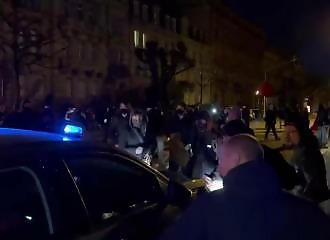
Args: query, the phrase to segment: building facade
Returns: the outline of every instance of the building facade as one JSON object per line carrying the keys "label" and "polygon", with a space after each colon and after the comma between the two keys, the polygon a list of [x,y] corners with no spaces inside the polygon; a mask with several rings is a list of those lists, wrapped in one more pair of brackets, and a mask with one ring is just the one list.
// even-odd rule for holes
{"label": "building facade", "polygon": [[[195,59],[196,67],[176,76],[177,80],[188,81],[194,86],[189,91],[185,91],[185,101],[189,103],[206,102],[210,101],[210,97],[206,90],[208,78],[207,56],[210,48],[201,41],[201,32],[195,29],[186,19],[180,20],[163,12],[159,6],[145,3],[134,0],[116,0],[112,1],[98,0],[22,0],[15,6],[11,0],[6,0],[1,3],[1,19],[19,17],[14,24],[19,29],[36,32],[43,39],[36,41],[35,45],[27,41],[26,47],[30,49],[38,48],[36,54],[41,57],[30,64],[29,51],[21,62],[19,69],[14,69],[12,63],[18,53],[9,47],[5,53],[1,55],[2,69],[2,75],[6,80],[6,86],[2,93],[8,98],[17,92],[16,74],[18,75],[21,98],[42,98],[49,93],[53,93],[59,98],[71,98],[77,101],[82,101],[90,96],[108,94],[117,98],[123,92],[130,90],[143,98],[145,89],[150,83],[150,75],[147,69],[142,69],[135,55],[135,47],[143,47],[148,40],[158,41],[161,46],[169,50],[176,47],[177,42],[182,41],[187,46],[190,58]],[[10,30],[12,34],[2,34],[9,42],[15,42],[19,37],[12,26],[7,26],[5,21],[1,21],[3,30]],[[204,94],[203,98],[199,97],[202,88]],[[38,24],[34,23],[35,19],[39,19]]]}
{"label": "building facade", "polygon": [[[176,81],[188,83],[188,87],[180,90],[184,93],[183,99],[187,104],[206,103],[217,103],[227,105],[242,103],[253,105],[256,90],[263,80],[267,62],[271,62],[267,49],[266,37],[262,31],[235,14],[217,1],[190,1],[180,0],[183,14],[179,15],[167,12],[153,1],[137,0],[11,0],[3,0],[0,4],[0,29],[0,42],[3,50],[0,55],[1,95],[12,99],[18,88],[22,98],[34,98],[41,99],[52,92],[57,98],[66,99],[70,98],[78,102],[87,100],[91,96],[106,94],[118,100],[125,93],[140,99],[145,98],[145,90],[150,84],[151,78],[147,67],[138,60],[135,53],[135,48],[144,48],[148,41],[157,41],[159,45],[168,51],[175,48],[179,41],[185,44],[189,58],[195,61],[195,66],[175,76]],[[19,41],[15,51],[12,43]],[[19,57],[19,66],[13,64]],[[5,19],[11,20],[9,26]],[[17,85],[16,75],[18,75],[19,83]],[[18,3],[14,7],[13,2]]]}
{"label": "building facade", "polygon": [[[187,82],[192,86],[188,89],[184,90],[184,101],[188,104],[205,103],[211,101],[210,90],[210,85],[211,71],[210,64],[212,59],[209,56],[211,52],[211,47],[205,42],[205,29],[199,29],[190,21],[186,18],[179,18],[176,16],[172,16],[162,11],[160,7],[156,5],[147,4],[136,0],[132,0],[130,6],[130,29],[131,35],[130,39],[133,39],[130,50],[130,54],[135,60],[134,53],[135,47],[145,47],[146,41],[157,41],[160,47],[168,51],[175,49],[178,42],[183,42],[187,48],[189,58],[195,61],[195,67],[176,75],[176,80]],[[139,69],[137,61],[132,61],[131,71],[134,72],[135,83],[148,85],[149,78],[144,77],[148,72]]]}
{"label": "building facade", "polygon": [[257,86],[263,81],[263,57],[267,42],[263,32],[255,26],[240,17],[227,8],[219,1],[188,1],[182,0],[184,3],[185,15],[192,19],[198,19],[199,26],[205,28],[207,33],[207,42],[210,46],[213,54],[211,54],[213,70],[213,97],[219,103],[228,105],[241,104],[252,104]]}

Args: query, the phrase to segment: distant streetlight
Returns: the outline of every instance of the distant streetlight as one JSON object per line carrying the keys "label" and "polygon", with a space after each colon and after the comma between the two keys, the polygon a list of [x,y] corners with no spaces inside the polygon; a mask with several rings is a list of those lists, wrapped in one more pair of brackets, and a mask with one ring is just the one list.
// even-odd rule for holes
{"label": "distant streetlight", "polygon": [[255,93],[256,97],[257,96],[261,93],[260,92],[258,89]]}

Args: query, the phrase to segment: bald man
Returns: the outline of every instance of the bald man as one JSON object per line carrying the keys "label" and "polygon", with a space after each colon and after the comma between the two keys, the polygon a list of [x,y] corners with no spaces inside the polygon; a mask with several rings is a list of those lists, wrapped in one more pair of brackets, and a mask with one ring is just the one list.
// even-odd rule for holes
{"label": "bald man", "polygon": [[224,142],[218,150],[217,154],[219,159],[223,161],[219,161],[218,170],[221,176],[224,177],[233,169],[237,167],[242,164],[244,164],[250,161],[258,160],[262,160],[264,155],[263,148],[258,142],[255,138],[250,135],[244,134],[240,134],[242,135],[237,135],[231,138]]}
{"label": "bald man", "polygon": [[224,189],[208,194],[196,200],[178,222],[165,233],[161,240],[223,240],[288,240],[295,239],[304,240],[311,239],[326,240],[330,239],[330,223],[328,218],[317,206],[310,202],[296,197],[282,191],[275,172],[266,163],[263,159],[263,148],[253,136],[247,135],[236,135],[223,144],[218,154],[220,160],[218,170],[224,178]]}

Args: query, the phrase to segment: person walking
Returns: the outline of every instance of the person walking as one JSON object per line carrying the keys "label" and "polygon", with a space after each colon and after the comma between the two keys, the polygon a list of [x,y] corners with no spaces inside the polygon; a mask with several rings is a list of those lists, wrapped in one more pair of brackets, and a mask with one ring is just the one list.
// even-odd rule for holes
{"label": "person walking", "polygon": [[247,106],[243,106],[241,112],[243,122],[249,127],[250,127],[250,110]]}
{"label": "person walking", "polygon": [[271,130],[276,140],[279,140],[279,138],[276,131],[276,125],[277,117],[276,112],[272,104],[271,103],[268,107],[268,110],[266,111],[265,118],[266,127],[265,140],[267,140],[269,134]]}
{"label": "person walking", "polygon": [[218,153],[220,159],[218,171],[224,178],[224,189],[202,196],[193,203],[178,221],[161,236],[160,240],[177,240],[181,239],[198,240],[223,240],[227,239],[236,240],[246,239],[269,240],[288,240],[292,239],[307,240],[330,240],[330,220],[314,203],[294,196],[281,190],[277,177],[272,168],[267,165],[263,159],[263,149],[256,139],[248,135],[239,135],[232,138],[221,147]]}

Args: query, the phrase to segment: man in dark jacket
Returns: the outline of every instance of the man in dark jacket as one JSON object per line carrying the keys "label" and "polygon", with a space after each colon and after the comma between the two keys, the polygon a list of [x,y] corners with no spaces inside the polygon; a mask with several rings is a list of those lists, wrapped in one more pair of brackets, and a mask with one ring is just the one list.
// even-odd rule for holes
{"label": "man in dark jacket", "polygon": [[309,239],[325,240],[330,239],[330,223],[328,218],[317,206],[310,202],[296,197],[282,191],[275,173],[263,160],[263,151],[261,146],[253,137],[246,135],[240,135],[232,138],[221,147],[219,172],[224,178],[224,189],[198,198],[177,223],[164,234],[161,240],[187,239],[192,240],[220,240],[224,239],[237,240],[247,239],[266,240],[289,240],[294,239],[305,240]]}
{"label": "man in dark jacket", "polygon": [[109,130],[108,128],[109,134],[110,142],[114,145],[118,147],[119,145],[119,140],[122,136],[126,134],[126,129],[129,127],[130,111],[125,103],[121,103],[119,108],[119,112],[112,118],[110,123]]}
{"label": "man in dark jacket", "polygon": [[[278,150],[271,148],[265,145],[262,145],[264,151],[265,161],[274,169],[278,176],[281,187],[285,190],[292,190],[295,186],[299,184],[299,178],[296,172],[294,167],[289,164]],[[241,134],[245,134],[254,135],[253,130],[249,128],[241,122],[235,121],[231,121],[224,126],[222,130],[222,134],[225,141],[237,135]]]}
{"label": "man in dark jacket", "polygon": [[267,111],[266,110],[265,118],[266,128],[265,139],[268,139],[268,136],[270,132],[271,130],[273,134],[274,135],[276,140],[279,140],[276,130],[276,125],[277,117],[276,112],[271,104],[270,104]]}

